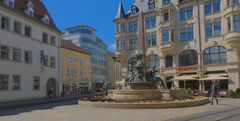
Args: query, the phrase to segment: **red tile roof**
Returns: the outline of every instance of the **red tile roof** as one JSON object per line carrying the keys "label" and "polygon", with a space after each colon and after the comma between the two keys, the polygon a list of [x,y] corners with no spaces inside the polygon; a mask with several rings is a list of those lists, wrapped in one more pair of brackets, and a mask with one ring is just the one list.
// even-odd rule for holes
{"label": "red tile roof", "polygon": [[63,40],[62,38],[61,43],[61,47],[67,49],[79,52],[91,55],[91,54],[86,51],[82,48],[81,48],[74,44],[69,41]]}
{"label": "red tile roof", "polygon": [[[32,2],[33,4],[34,13],[34,17],[32,18],[26,15],[24,11],[25,11],[26,8],[27,10],[27,4],[30,0],[16,0],[15,1],[14,9],[8,8],[11,10],[12,10],[17,13],[24,16],[29,18],[35,21],[50,27],[54,29],[55,29],[60,32],[56,26],[48,11],[45,6],[41,0],[31,0]],[[49,25],[46,25],[46,24],[41,21],[43,20],[41,20],[44,15],[47,15],[49,18]],[[7,8],[3,3],[3,0],[0,0],[0,4],[1,6],[5,6]]]}

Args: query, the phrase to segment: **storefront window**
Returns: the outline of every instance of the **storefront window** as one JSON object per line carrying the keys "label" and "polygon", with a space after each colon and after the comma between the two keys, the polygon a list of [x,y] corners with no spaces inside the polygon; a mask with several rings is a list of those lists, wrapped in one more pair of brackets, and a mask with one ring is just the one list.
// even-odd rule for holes
{"label": "storefront window", "polygon": [[196,51],[194,50],[188,50],[181,52],[179,55],[179,66],[190,66],[198,64],[198,55]]}

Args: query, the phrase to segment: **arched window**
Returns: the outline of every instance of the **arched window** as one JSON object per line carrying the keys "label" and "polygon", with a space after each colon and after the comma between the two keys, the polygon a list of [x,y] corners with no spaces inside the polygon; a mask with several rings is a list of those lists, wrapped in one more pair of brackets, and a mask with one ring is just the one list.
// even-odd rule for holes
{"label": "arched window", "polygon": [[155,9],[155,1],[153,0],[149,0],[148,4],[149,8],[149,10],[151,10]]}
{"label": "arched window", "polygon": [[173,67],[173,56],[168,54],[168,55],[165,56],[165,66],[166,68]]}
{"label": "arched window", "polygon": [[149,69],[152,69],[155,65],[156,68],[160,68],[160,59],[158,55],[154,54],[147,56],[147,65]]}
{"label": "arched window", "polygon": [[127,61],[128,65],[128,71],[129,71],[133,70],[135,65],[136,65],[137,61],[136,62],[136,57],[133,57],[131,58]]}
{"label": "arched window", "polygon": [[205,65],[210,64],[223,64],[227,63],[227,53],[225,48],[220,46],[215,46],[217,47],[212,47],[208,48],[205,50],[203,55],[204,57],[204,63]]}
{"label": "arched window", "polygon": [[181,52],[179,55],[179,66],[189,66],[198,64],[198,53],[194,50],[188,50]]}

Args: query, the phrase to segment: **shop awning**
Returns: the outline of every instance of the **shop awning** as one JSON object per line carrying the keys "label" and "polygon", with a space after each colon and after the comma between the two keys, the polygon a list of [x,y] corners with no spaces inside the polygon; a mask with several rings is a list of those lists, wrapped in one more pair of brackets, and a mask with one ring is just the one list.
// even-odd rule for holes
{"label": "shop awning", "polygon": [[173,79],[176,80],[183,80],[187,81],[194,80],[198,80],[198,75],[182,75],[184,76],[179,76]]}
{"label": "shop awning", "polygon": [[219,76],[208,76],[208,77],[200,79],[200,80],[205,81],[209,81],[222,80],[229,80],[230,78],[229,77]]}

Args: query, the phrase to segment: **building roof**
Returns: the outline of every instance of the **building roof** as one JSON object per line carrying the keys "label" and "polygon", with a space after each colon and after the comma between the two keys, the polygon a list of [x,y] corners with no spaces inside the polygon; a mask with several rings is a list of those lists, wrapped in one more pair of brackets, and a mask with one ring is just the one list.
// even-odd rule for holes
{"label": "building roof", "polygon": [[[0,0],[0,6],[2,6],[9,9],[10,10],[11,10],[16,13],[28,18],[42,24],[58,31],[59,32],[60,32],[58,28],[56,26],[48,11],[42,1],[40,0],[15,0],[14,5],[14,9],[12,9],[8,7],[4,4],[3,0]],[[27,9],[27,3],[30,1],[31,1],[33,5],[34,15],[34,17],[33,18],[26,15],[24,11]],[[41,20],[46,14],[49,18],[49,25],[46,24]]]}
{"label": "building roof", "polygon": [[70,28],[65,28],[65,30],[70,30],[80,28],[88,28],[96,32],[97,32],[96,29],[93,28],[93,27],[85,25],[76,25],[78,26],[68,27]]}
{"label": "building roof", "polygon": [[61,42],[61,47],[67,49],[74,51],[76,51],[82,53],[83,53],[87,54],[92,55],[86,51],[82,48],[81,48],[69,41],[65,40],[62,39]]}
{"label": "building roof", "polygon": [[122,0],[121,0],[118,7],[118,11],[116,16],[115,19],[124,18],[125,18],[125,14],[124,9],[122,4]]}
{"label": "building roof", "polygon": [[[152,10],[149,9],[149,4],[150,0],[135,0],[135,1],[128,12],[125,14],[124,11],[123,6],[121,0],[118,7],[118,12],[115,18],[115,19],[126,18],[137,16],[138,14],[142,12],[145,13],[149,12],[154,11],[154,9]],[[131,14],[132,8],[135,7],[136,7],[136,10],[137,14]],[[152,0],[155,2],[156,2],[156,0]],[[156,3],[155,4],[156,6]]]}

